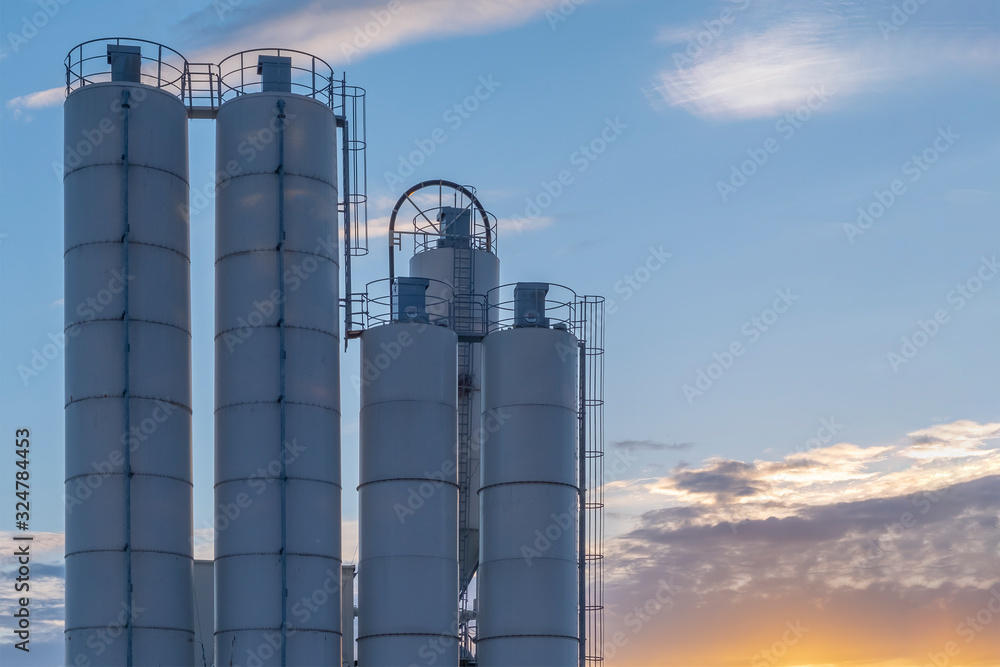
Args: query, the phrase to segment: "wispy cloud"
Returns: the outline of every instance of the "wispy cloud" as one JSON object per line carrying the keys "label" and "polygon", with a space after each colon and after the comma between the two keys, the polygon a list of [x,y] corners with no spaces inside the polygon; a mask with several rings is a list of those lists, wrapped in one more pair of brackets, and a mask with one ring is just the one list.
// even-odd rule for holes
{"label": "wispy cloud", "polygon": [[294,0],[277,4],[220,0],[213,5],[189,16],[177,26],[178,31],[191,35],[194,59],[214,61],[257,44],[278,45],[294,45],[299,50],[318,55],[335,65],[356,62],[364,57],[404,45],[440,37],[487,33],[521,24],[557,7],[560,0],[507,0],[500,2],[485,0],[400,0],[396,2],[381,0],[354,0],[350,2],[320,3],[309,0]]}
{"label": "wispy cloud", "polygon": [[957,64],[965,70],[987,71],[997,66],[997,54],[987,46],[993,37],[978,30],[965,35],[948,27],[939,31],[907,26],[885,40],[877,27],[879,19],[890,16],[892,9],[882,3],[864,7],[852,2],[774,0],[736,11],[727,23],[718,22],[716,15],[706,17],[714,26],[714,32],[703,23],[664,28],[656,40],[672,50],[669,61],[657,75],[650,91],[654,106],[680,107],[698,116],[726,119],[775,116],[797,109],[807,102],[814,89],[822,87],[835,102],[834,107],[859,94],[880,90],[885,83],[938,75]]}
{"label": "wispy cloud", "polygon": [[612,447],[632,452],[637,451],[676,451],[689,449],[694,446],[694,442],[672,443],[668,443],[650,440],[624,440],[612,442]]}
{"label": "wispy cloud", "polygon": [[48,89],[12,98],[6,102],[6,108],[12,110],[15,120],[23,120],[28,123],[33,118],[27,111],[57,106],[63,103],[65,96],[65,85]]}

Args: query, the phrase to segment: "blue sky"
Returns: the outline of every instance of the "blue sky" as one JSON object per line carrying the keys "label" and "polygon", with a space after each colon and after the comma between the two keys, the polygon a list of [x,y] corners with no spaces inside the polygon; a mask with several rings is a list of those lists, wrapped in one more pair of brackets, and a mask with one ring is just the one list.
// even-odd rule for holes
{"label": "blue sky", "polygon": [[[856,485],[903,474],[907,482],[859,494],[859,503],[998,473],[1000,279],[996,279],[1000,212],[1000,5],[988,0],[904,2],[749,0],[700,2],[512,0],[505,2],[426,0],[327,3],[215,0],[146,3],[6,0],[0,7],[0,401],[0,432],[28,425],[34,433],[32,529],[62,533],[63,382],[61,352],[28,376],[21,370],[62,331],[62,185],[52,166],[62,161],[62,61],[71,46],[96,37],[128,36],[166,43],[193,61],[215,61],[237,50],[283,45],[320,55],[368,92],[368,170],[372,253],[356,264],[355,285],[386,275],[384,218],[405,185],[433,177],[476,185],[484,205],[498,216],[502,280],[548,280],[607,297],[607,439],[611,456],[629,452],[627,469],[610,487],[613,534],[637,536],[653,512],[702,502],[682,493],[686,474],[758,474],[795,453],[849,444],[869,454],[809,459],[818,465],[854,460]],[[194,361],[196,528],[210,525],[212,509],[212,368],[214,216],[210,205],[191,218]],[[344,489],[354,488],[357,474],[357,395],[348,378],[358,370],[356,345],[343,359]],[[213,180],[214,126],[198,119],[190,124],[191,184],[202,189]],[[929,428],[954,456],[912,456]],[[654,632],[621,648],[622,665],[649,655]],[[400,163],[430,140],[434,147],[411,175],[399,176]],[[571,180],[556,197],[543,196],[565,170]],[[356,495],[345,491],[345,522],[356,516]],[[694,651],[679,664],[723,664]],[[745,507],[725,493],[705,505]],[[355,38],[367,24],[374,35],[368,44]],[[751,521],[766,515],[734,513],[730,519]],[[621,610],[628,607],[628,587],[620,587]],[[345,525],[345,553],[356,543]],[[0,490],[13,487],[6,472]]]}

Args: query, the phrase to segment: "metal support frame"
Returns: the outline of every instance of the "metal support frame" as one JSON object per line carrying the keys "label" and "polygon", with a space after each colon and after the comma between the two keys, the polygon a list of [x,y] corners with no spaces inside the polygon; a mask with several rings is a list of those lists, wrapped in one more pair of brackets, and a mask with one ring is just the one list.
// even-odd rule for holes
{"label": "metal support frame", "polygon": [[604,532],[604,472],[603,417],[604,395],[603,381],[604,365],[604,298],[597,296],[582,296],[576,300],[576,327],[580,348],[580,409],[579,413],[581,514],[579,543],[581,563],[580,578],[581,589],[580,634],[581,652],[579,662],[580,667],[596,667],[604,663],[603,636],[604,602],[603,552]]}
{"label": "metal support frame", "polygon": [[344,207],[344,245],[345,279],[344,320],[345,324],[344,339],[344,351],[348,349],[349,335],[353,316],[352,312],[351,243],[351,204],[350,181],[350,145],[349,122],[347,116],[346,77],[341,81],[342,99],[344,101],[342,131],[342,155],[343,167],[342,171]]}

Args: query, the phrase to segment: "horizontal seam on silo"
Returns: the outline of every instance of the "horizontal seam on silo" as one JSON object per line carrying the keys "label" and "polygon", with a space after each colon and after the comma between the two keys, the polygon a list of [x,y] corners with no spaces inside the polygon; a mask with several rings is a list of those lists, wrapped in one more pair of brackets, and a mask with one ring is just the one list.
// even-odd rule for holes
{"label": "horizontal seam on silo", "polygon": [[515,638],[535,637],[540,638],[555,638],[572,640],[573,642],[578,643],[580,639],[575,635],[547,634],[508,634],[510,635],[479,636],[474,640],[478,643],[489,640]]}
{"label": "horizontal seam on silo", "polygon": [[579,491],[579,487],[575,485],[563,482],[544,480],[516,480],[518,481],[501,482],[495,483],[480,487],[477,493],[481,493],[486,490],[496,487],[516,485],[542,485],[561,486],[570,488],[576,491]]}
{"label": "horizontal seam on silo", "polygon": [[440,637],[452,639],[458,638],[458,634],[447,634],[427,632],[400,632],[396,633],[380,633],[368,634],[361,636],[359,636],[355,639],[366,639],[378,637],[411,636],[428,637]]}
{"label": "horizontal seam on silo", "polygon": [[[230,176],[219,179],[216,186],[217,191],[229,183],[248,176],[276,176],[275,171],[264,171],[262,172],[244,172],[234,176]],[[285,170],[284,177],[296,177],[315,181],[330,186],[333,190],[337,191],[337,184],[318,177],[299,173],[292,173]]]}
{"label": "horizontal seam on silo", "polygon": [[[141,626],[133,624],[133,628],[141,629],[160,630],[181,632],[193,635],[197,633],[193,630],[162,626]],[[107,631],[111,626],[107,625],[101,625],[97,626],[77,626],[69,628],[64,628],[64,633],[82,630],[99,629]]]}
{"label": "horizontal seam on silo", "polygon": [[[132,471],[132,477],[155,477],[173,480],[193,487],[193,481],[175,476],[156,473],[145,473]],[[72,476],[65,479],[64,483],[68,483],[74,480],[87,477],[105,477],[124,476],[124,472],[113,472],[107,473],[93,472],[91,473],[85,473]]]}
{"label": "horizontal seam on silo", "polygon": [[[277,481],[282,478],[271,476],[255,476],[230,478],[214,482],[213,489],[221,485],[229,483],[255,480],[270,481]],[[342,490],[342,485],[338,482],[329,482],[331,481],[316,478],[293,476],[287,476],[283,479],[294,481],[306,481],[326,484]]]}
{"label": "horizontal seam on silo", "polygon": [[[130,394],[128,399],[132,400],[136,399],[156,401],[170,404],[187,412],[192,414],[192,409],[190,406],[173,401],[168,398],[144,396]],[[106,395],[99,395],[87,396],[73,399],[65,404],[64,408],[76,403],[91,400],[98,400],[102,399],[109,400],[121,400],[124,398],[122,394]]]}
{"label": "horizontal seam on silo", "polygon": [[[129,323],[139,323],[154,324],[176,329],[186,334],[191,338],[191,332],[183,327],[169,323],[155,320],[133,317],[130,314]],[[122,317],[115,318],[96,318],[81,320],[67,325],[64,329],[64,334],[71,328],[90,323],[105,322],[113,322],[118,323],[122,322]]]}
{"label": "horizontal seam on silo", "polygon": [[[234,327],[217,332],[214,338],[216,341],[221,336],[236,331],[243,331],[249,329],[253,330],[260,329],[278,329],[278,324],[253,326],[249,325],[242,327]],[[327,335],[339,341],[339,332],[311,327],[302,326],[285,323],[284,326],[285,329],[294,329],[310,331]]]}
{"label": "horizontal seam on silo", "polygon": [[381,483],[399,481],[404,481],[427,482],[443,485],[452,486],[458,489],[460,488],[458,483],[454,482],[424,477],[395,477],[390,478],[371,480],[361,483],[355,488],[358,490],[365,486]]}
{"label": "horizontal seam on silo", "polygon": [[[244,627],[220,630],[216,630],[213,634],[216,635],[228,633],[273,630],[280,630],[280,626],[265,626],[261,627]],[[294,626],[295,632],[317,632],[342,636],[342,631],[338,630],[329,630],[318,628],[301,628]]]}
{"label": "horizontal seam on silo", "polygon": [[480,561],[480,565],[499,562],[510,561],[516,561],[518,562],[532,560],[540,560],[571,564],[574,568],[578,566],[578,560],[575,558],[558,558],[550,556],[537,555],[531,555],[530,558],[522,555],[515,557],[491,558]]}
{"label": "horizontal seam on silo", "polygon": [[[277,247],[266,247],[264,248],[254,248],[232,252],[216,258],[215,265],[218,265],[221,261],[230,257],[255,253],[278,253]],[[285,254],[297,254],[311,256],[325,260],[339,267],[338,258],[333,257],[311,251],[286,248]]]}
{"label": "horizontal seam on silo", "polygon": [[436,405],[440,405],[452,409],[457,409],[457,405],[438,401],[432,401],[424,399],[391,399],[387,400],[374,402],[367,402],[361,406],[362,412],[365,408],[388,403],[418,403]]}
{"label": "horizontal seam on silo", "polygon": [[[162,249],[179,255],[190,263],[190,257],[186,254],[180,251],[165,245],[142,241],[137,241],[130,238],[129,245],[137,245],[154,247]],[[71,251],[83,247],[93,245],[120,245],[122,242],[121,238],[95,241],[90,241],[77,244],[69,248],[64,251],[64,257]]]}
{"label": "horizontal seam on silo", "polygon": [[[186,186],[190,187],[188,180],[175,172],[162,168],[149,165],[140,164],[130,161],[128,166],[130,170],[133,168],[138,168],[165,173],[174,177],[183,182]],[[118,161],[105,163],[95,163],[75,168],[64,174],[64,181],[70,175],[74,173],[95,167],[105,166],[122,167],[122,163],[119,159]]]}
{"label": "horizontal seam on silo", "polygon": [[[271,551],[244,552],[216,555],[214,560],[219,561],[227,558],[253,556],[274,556],[281,555],[281,550]],[[341,556],[335,556],[303,552],[296,552],[288,551],[283,555],[287,556],[306,557],[342,562]]]}
{"label": "horizontal seam on silo", "polygon": [[456,563],[456,558],[441,556],[410,554],[395,554],[395,555],[368,557],[363,557],[359,560],[359,564],[388,559],[427,559],[440,560],[449,563]]}
{"label": "horizontal seam on silo", "polygon": [[[129,550],[133,553],[145,553],[166,555],[179,557],[188,560],[194,560],[192,555],[183,553],[163,550],[147,549],[139,549],[134,547]],[[63,558],[68,558],[73,556],[90,553],[124,553],[124,548],[110,549],[96,549],[91,549],[79,550],[65,554]]]}
{"label": "horizontal seam on silo", "polygon": [[[278,404],[279,400],[277,399],[264,401],[248,401],[232,403],[216,407],[214,414],[216,414],[223,409],[247,405],[269,405]],[[282,401],[286,405],[300,405],[318,408],[333,412],[339,416],[340,412],[339,407],[335,408],[318,404],[286,400]]]}
{"label": "horizontal seam on silo", "polygon": [[511,407],[550,407],[563,409],[575,415],[577,414],[577,409],[568,407],[565,405],[533,402],[531,403],[513,403],[501,405],[492,405],[488,408],[484,408],[484,413],[494,410],[501,410]]}

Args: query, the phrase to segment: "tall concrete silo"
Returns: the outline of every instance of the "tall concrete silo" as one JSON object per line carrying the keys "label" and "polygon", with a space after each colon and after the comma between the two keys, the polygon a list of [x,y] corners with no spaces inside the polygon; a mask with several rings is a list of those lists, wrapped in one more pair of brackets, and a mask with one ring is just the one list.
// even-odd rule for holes
{"label": "tall concrete silo", "polygon": [[550,322],[546,314],[547,283],[519,283],[514,291],[513,320],[484,337],[484,414],[504,414],[503,425],[483,442],[481,496],[481,551],[477,646],[478,664],[484,667],[573,667],[579,663],[579,519],[580,497],[578,477],[578,341],[565,323]]}
{"label": "tall concrete silo", "polygon": [[370,369],[361,387],[359,516],[360,538],[358,579],[361,595],[358,634],[358,663],[370,667],[392,667],[420,664],[458,666],[457,608],[458,594],[458,500],[456,430],[456,335],[449,327],[433,325],[427,311],[427,279],[399,278],[390,322],[369,328],[361,334],[361,368]]}
{"label": "tall concrete silo", "polygon": [[341,661],[341,533],[338,252],[336,141],[337,120],[328,100],[333,72],[319,59],[296,52],[268,50],[236,54],[219,65],[224,98],[217,115],[216,264],[216,651],[217,664],[332,665]]}
{"label": "tall concrete silo", "polygon": [[190,273],[189,266],[187,112],[181,100],[185,60],[167,47],[137,40],[100,40],[75,46],[66,59],[68,96],[65,105],[65,172],[66,474],[66,664],[113,665],[193,664],[191,394]]}

